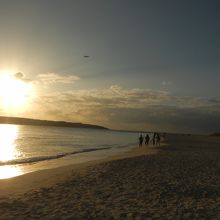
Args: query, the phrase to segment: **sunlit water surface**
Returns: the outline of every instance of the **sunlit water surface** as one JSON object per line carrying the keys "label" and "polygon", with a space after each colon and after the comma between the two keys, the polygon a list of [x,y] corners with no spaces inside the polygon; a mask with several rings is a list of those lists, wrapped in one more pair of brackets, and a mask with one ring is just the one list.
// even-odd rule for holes
{"label": "sunlit water surface", "polygon": [[0,125],[0,179],[8,178],[43,169],[53,168],[70,164],[86,162],[87,161],[104,158],[108,156],[115,155],[128,150],[137,145],[138,133],[113,131],[108,130],[88,129],[83,129],[59,127],[37,126],[13,125]]}

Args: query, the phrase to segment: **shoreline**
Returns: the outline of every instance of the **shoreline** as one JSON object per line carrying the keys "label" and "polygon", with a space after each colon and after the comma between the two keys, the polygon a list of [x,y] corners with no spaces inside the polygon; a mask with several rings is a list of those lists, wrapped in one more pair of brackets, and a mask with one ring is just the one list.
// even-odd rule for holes
{"label": "shoreline", "polygon": [[[96,148],[90,149],[84,149],[80,151],[76,151],[64,153],[53,156],[47,156],[42,160],[38,160],[31,162],[30,163],[28,158],[27,162],[15,164],[11,164],[1,165],[0,168],[0,180],[12,178],[34,172],[42,170],[53,169],[61,167],[68,166],[76,164],[76,165],[84,163],[91,161],[102,160],[116,155],[120,155],[132,150],[132,149],[136,147],[134,144],[130,144],[125,147],[123,147],[123,149],[111,147],[106,147],[100,148],[94,149]],[[27,159],[23,159],[24,161]]]}
{"label": "shoreline", "polygon": [[106,158],[93,160],[79,163],[74,163],[53,168],[37,170],[32,172],[25,173],[21,175],[5,179],[0,179],[0,197],[15,197],[28,192],[29,191],[38,189],[44,187],[49,187],[66,179],[74,172],[80,172],[89,167],[107,162],[117,160],[138,156],[145,154],[145,153],[149,155],[155,153],[159,150],[151,146],[144,146],[141,148],[137,146],[125,152],[121,152],[117,155],[111,156],[107,156]]}
{"label": "shoreline", "polygon": [[[167,139],[166,146],[143,148],[137,148],[132,151],[125,154],[103,160],[90,163],[85,163],[78,166],[71,166],[48,170],[41,171],[21,177],[17,177],[10,180],[6,185],[11,181],[11,188],[14,182],[14,188],[5,189],[6,194],[0,198],[0,219],[105,219],[188,219],[219,219],[220,193],[219,185],[220,185],[219,171],[220,157],[220,138],[205,136],[167,135]],[[20,185],[20,189],[16,188]]]}

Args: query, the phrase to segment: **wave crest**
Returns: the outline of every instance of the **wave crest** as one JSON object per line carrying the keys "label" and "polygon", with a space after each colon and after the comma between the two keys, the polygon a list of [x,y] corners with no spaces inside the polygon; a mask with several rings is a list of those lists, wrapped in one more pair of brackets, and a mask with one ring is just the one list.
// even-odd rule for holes
{"label": "wave crest", "polygon": [[42,161],[48,160],[57,159],[72,155],[77,154],[89,152],[95,151],[106,150],[111,148],[113,147],[103,147],[101,148],[95,148],[85,149],[78,151],[70,152],[56,155],[46,156],[30,157],[31,158],[17,159],[8,161],[0,162],[0,166],[6,165],[10,165],[27,164],[36,163]]}

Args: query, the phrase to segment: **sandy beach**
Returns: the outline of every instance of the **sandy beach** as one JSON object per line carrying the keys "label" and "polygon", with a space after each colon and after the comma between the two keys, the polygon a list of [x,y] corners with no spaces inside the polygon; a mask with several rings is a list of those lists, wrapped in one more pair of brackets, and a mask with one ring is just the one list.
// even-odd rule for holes
{"label": "sandy beach", "polygon": [[177,135],[167,135],[163,144],[159,147],[149,146],[141,148],[137,148],[131,152],[104,160],[90,162],[78,165],[40,171],[9,179],[4,180],[0,180],[0,219],[112,219],[220,219],[220,137]]}

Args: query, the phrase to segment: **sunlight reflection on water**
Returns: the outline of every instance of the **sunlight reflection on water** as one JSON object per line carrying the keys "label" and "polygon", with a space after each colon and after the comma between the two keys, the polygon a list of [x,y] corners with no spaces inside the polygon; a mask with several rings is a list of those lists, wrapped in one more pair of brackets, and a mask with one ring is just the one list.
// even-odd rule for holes
{"label": "sunlight reflection on water", "polygon": [[[18,127],[17,125],[13,125],[1,124],[0,127],[0,162],[6,162],[6,161],[15,159],[19,157],[20,153],[17,149],[16,144],[16,140],[18,133]],[[21,174],[21,170],[16,166],[0,166],[0,179],[2,179],[12,177]]]}
{"label": "sunlight reflection on water", "polygon": [[[8,178],[21,175],[32,172],[45,169],[49,169],[72,164],[77,164],[88,161],[100,159],[126,151],[135,146],[138,134],[139,133],[131,133],[112,131],[89,129],[85,129],[61,127],[33,126],[23,125],[16,125],[0,124],[0,179]],[[64,155],[63,157],[59,158],[59,155]]]}
{"label": "sunlight reflection on water", "polygon": [[17,166],[14,166],[7,165],[3,166],[0,166],[0,179],[5,179],[21,175],[22,174],[23,174],[22,170]]}

